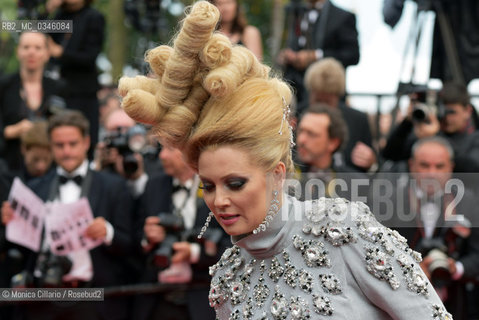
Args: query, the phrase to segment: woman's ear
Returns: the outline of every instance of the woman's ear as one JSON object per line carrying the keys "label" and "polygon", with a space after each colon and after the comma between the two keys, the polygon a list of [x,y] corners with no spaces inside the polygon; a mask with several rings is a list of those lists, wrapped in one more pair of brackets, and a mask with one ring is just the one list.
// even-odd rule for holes
{"label": "woman's ear", "polygon": [[275,185],[279,186],[277,187],[282,187],[283,183],[285,179],[286,173],[286,168],[285,164],[281,161],[280,161],[273,170],[273,176]]}

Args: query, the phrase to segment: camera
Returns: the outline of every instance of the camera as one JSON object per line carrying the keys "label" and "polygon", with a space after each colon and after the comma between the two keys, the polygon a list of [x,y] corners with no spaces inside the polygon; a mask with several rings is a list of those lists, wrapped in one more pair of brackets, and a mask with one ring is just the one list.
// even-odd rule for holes
{"label": "camera", "polygon": [[160,220],[159,225],[164,228],[166,234],[164,240],[159,244],[158,248],[154,251],[153,256],[153,263],[158,267],[162,269],[169,267],[172,255],[173,255],[173,243],[177,242],[182,240],[182,233],[184,232],[185,228],[183,219],[180,215],[171,213],[159,213],[158,216]]}
{"label": "camera", "polygon": [[128,179],[137,171],[139,166],[138,162],[133,153],[141,153],[146,144],[146,131],[144,127],[140,125],[136,125],[130,128],[119,128],[115,131],[108,133],[104,140],[106,148],[110,149],[113,148],[117,149],[119,154],[123,157],[123,167],[125,175]]}
{"label": "camera", "polygon": [[432,284],[436,287],[441,287],[448,284],[451,280],[451,275],[449,271],[448,248],[443,238],[435,237],[431,238],[422,238],[417,249],[424,257],[428,257],[432,260],[428,267],[428,270],[430,274]]}
{"label": "camera", "polygon": [[431,261],[428,267],[428,270],[430,274],[431,282],[434,287],[440,287],[447,286],[452,280],[452,275],[449,270],[449,257],[457,261],[464,252],[465,242],[470,234],[470,223],[465,217],[463,222],[447,227],[441,228],[441,235],[436,237],[421,239],[416,249],[418,251],[425,257],[428,257]]}
{"label": "camera", "polygon": [[41,273],[41,278],[39,279],[38,286],[41,287],[60,287],[63,283],[62,279],[64,275],[70,272],[72,265],[72,261],[68,257],[64,256],[59,256],[55,255],[50,252],[48,252],[40,255],[38,259],[38,268]]}
{"label": "camera", "polygon": [[441,121],[448,114],[452,112],[446,109],[445,105],[438,97],[438,91],[430,90],[426,85],[422,85],[411,83],[400,83],[398,91],[405,94],[409,95],[413,108],[411,116],[414,123],[430,123],[430,116],[436,116],[439,121]]}
{"label": "camera", "polygon": [[68,257],[55,255],[50,252],[44,252],[39,254],[37,268],[35,272],[35,280],[32,273],[27,270],[25,270],[13,276],[11,280],[11,288],[23,288],[35,286],[42,288],[42,287],[53,288],[61,287],[63,282],[63,276],[68,273],[69,273],[72,267],[72,262]]}
{"label": "camera", "polygon": [[45,103],[46,110],[47,114],[47,118],[55,114],[65,111],[66,107],[66,103],[64,99],[62,97],[55,95],[50,95],[47,99]]}

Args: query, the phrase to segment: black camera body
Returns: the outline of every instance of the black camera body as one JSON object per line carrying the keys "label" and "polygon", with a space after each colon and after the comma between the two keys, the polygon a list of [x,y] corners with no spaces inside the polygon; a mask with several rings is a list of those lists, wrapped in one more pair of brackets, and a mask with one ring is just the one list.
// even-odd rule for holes
{"label": "black camera body", "polygon": [[54,288],[61,287],[63,282],[63,276],[70,272],[73,264],[69,258],[65,256],[58,256],[48,251],[49,252],[42,252],[38,257],[38,271],[40,271],[41,276],[38,278],[34,278],[31,272],[27,270],[21,272],[14,275],[11,280],[11,288],[18,288],[36,287],[45,288]]}
{"label": "black camera body", "polygon": [[[110,149],[113,148],[117,149],[119,154],[123,157],[123,167],[125,174],[127,178],[131,176],[138,170],[139,166],[138,161],[134,155],[135,152],[140,152],[146,143],[146,131],[141,125],[136,125],[128,129],[124,128],[118,128],[118,130],[108,133],[105,138],[104,141],[106,148]],[[142,141],[138,144],[132,144],[133,137],[139,137]]]}
{"label": "black camera body", "polygon": [[463,253],[466,241],[470,231],[469,227],[464,224],[457,224],[457,225],[445,227],[438,236],[430,238],[422,238],[415,249],[425,257],[429,257],[431,261],[428,268],[430,274],[431,282],[434,287],[443,287],[448,285],[452,280],[452,275],[449,269],[449,258],[452,258],[457,261]]}
{"label": "black camera body", "polygon": [[449,261],[448,248],[443,238],[437,237],[429,238],[422,238],[417,248],[417,250],[425,257],[431,257],[431,262],[429,265],[428,270],[430,274],[432,284],[436,287],[441,287],[447,284],[451,281],[451,275],[449,271]]}
{"label": "black camera body", "polygon": [[401,94],[406,94],[410,96],[413,106],[412,117],[412,121],[416,123],[430,123],[430,116],[434,114],[440,122],[449,113],[444,104],[438,96],[438,91],[430,90],[426,85],[422,85],[411,83],[400,83],[398,90]]}
{"label": "black camera body", "polygon": [[173,243],[177,242],[182,240],[182,234],[185,230],[184,221],[180,215],[171,213],[159,213],[158,216],[160,220],[159,225],[164,228],[166,234],[164,240],[159,244],[158,248],[154,251],[153,256],[153,264],[162,269],[168,268],[171,262],[171,258],[173,254]]}
{"label": "black camera body", "polygon": [[41,254],[41,255],[38,259],[38,268],[43,276],[39,280],[38,287],[60,287],[63,283],[62,279],[64,275],[70,272],[72,265],[72,261],[68,257],[64,256],[57,256],[50,252]]}

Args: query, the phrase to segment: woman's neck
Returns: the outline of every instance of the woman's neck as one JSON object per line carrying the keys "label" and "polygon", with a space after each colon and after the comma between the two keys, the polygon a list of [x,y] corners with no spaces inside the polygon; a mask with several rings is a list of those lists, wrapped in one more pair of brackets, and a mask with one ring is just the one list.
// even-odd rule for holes
{"label": "woman's neck", "polygon": [[233,23],[234,22],[221,22],[220,27],[220,31],[225,34],[225,35],[230,36],[232,35]]}
{"label": "woman's neck", "polygon": [[43,74],[43,68],[36,70],[28,70],[24,68],[20,70],[20,76],[23,83],[36,83],[41,82]]}

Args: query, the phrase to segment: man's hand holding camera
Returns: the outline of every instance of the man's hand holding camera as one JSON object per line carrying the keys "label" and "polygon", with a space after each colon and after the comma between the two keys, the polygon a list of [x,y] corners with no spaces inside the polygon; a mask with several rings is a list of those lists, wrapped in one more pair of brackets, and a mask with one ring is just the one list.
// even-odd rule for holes
{"label": "man's hand holding camera", "polygon": [[[424,104],[419,104],[413,101],[414,102],[409,105],[407,113],[407,119],[413,123],[414,127],[414,133],[418,139],[435,136],[440,130],[440,124],[439,120],[434,112]],[[421,116],[419,117],[417,116],[418,112]]]}
{"label": "man's hand holding camera", "polygon": [[189,242],[183,241],[181,242],[177,242],[173,244],[174,255],[172,256],[171,261],[173,263],[187,262],[188,263],[190,262],[191,254],[191,245]]}

